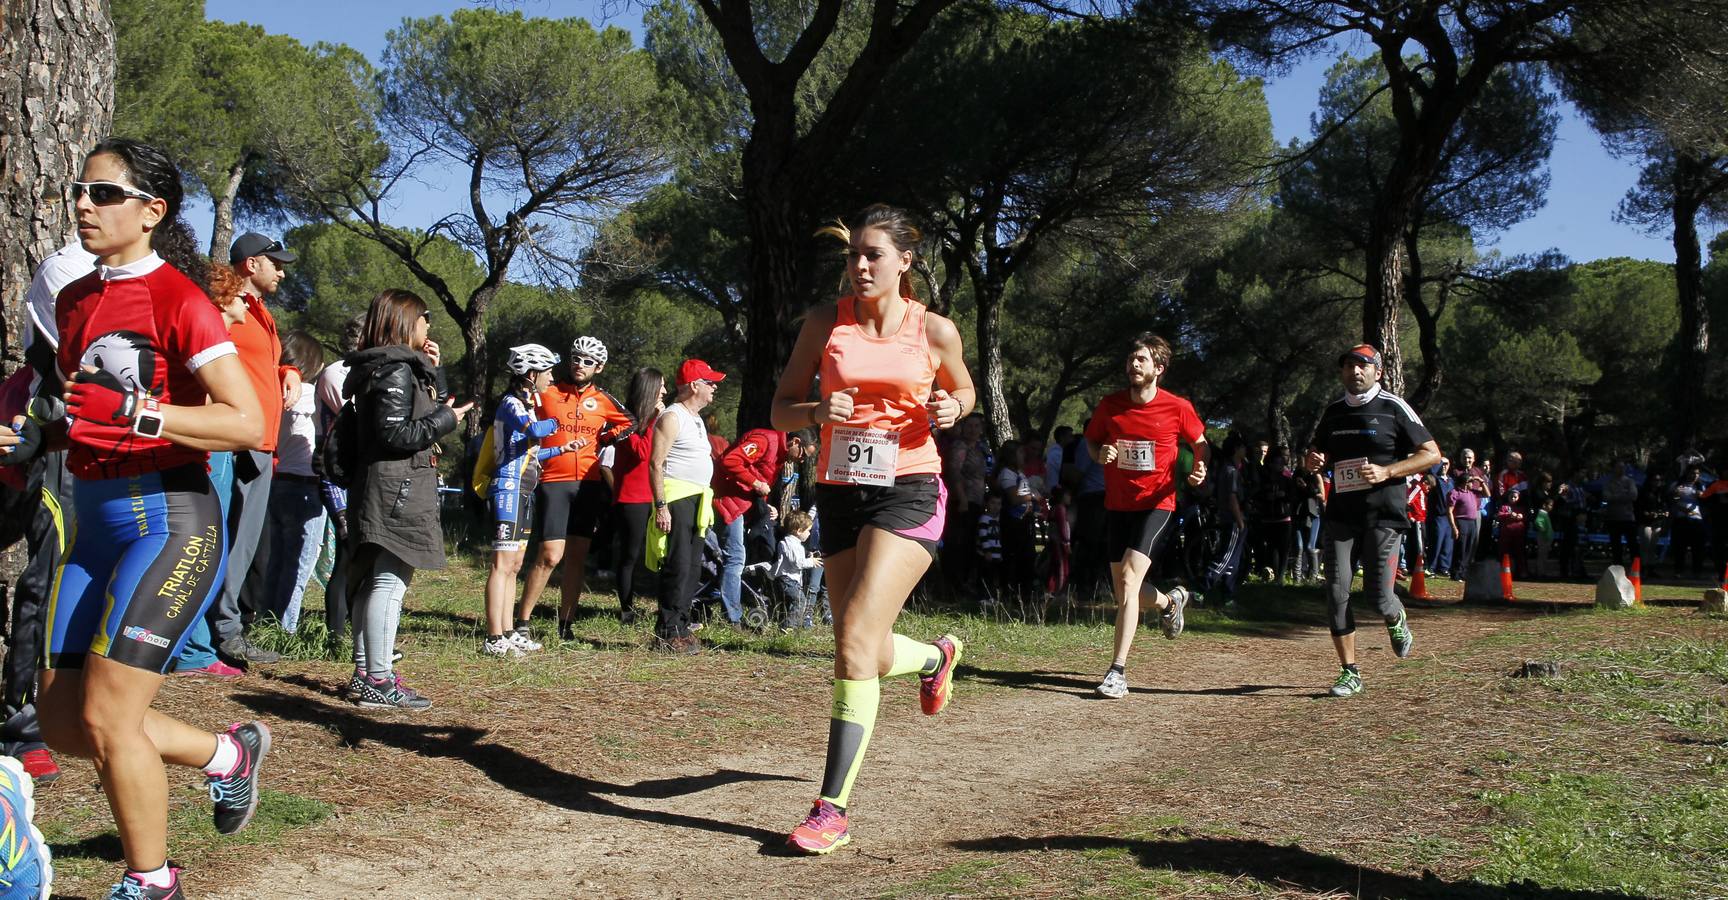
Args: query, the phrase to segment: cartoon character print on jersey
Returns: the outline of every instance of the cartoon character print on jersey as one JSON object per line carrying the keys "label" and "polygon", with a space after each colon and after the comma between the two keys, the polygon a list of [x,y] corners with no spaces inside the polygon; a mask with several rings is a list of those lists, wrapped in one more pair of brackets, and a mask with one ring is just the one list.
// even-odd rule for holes
{"label": "cartoon character print on jersey", "polygon": [[[127,389],[144,391],[153,397],[161,397],[165,392],[165,375],[160,364],[159,354],[148,336],[135,331],[117,330],[103,334],[88,343],[80,359],[80,366],[90,366],[113,374]],[[116,454],[123,454],[134,459],[141,455],[147,458],[154,456],[156,450],[151,444],[156,442],[138,438],[127,432],[79,421],[74,423],[74,427],[82,430],[100,427],[115,441]],[[115,477],[122,473],[102,465],[102,477]]]}
{"label": "cartoon character print on jersey", "polygon": [[162,389],[156,382],[157,355],[147,336],[136,332],[123,330],[105,333],[87,345],[80,361],[81,365],[89,366],[112,373],[129,390],[143,390],[159,398]]}

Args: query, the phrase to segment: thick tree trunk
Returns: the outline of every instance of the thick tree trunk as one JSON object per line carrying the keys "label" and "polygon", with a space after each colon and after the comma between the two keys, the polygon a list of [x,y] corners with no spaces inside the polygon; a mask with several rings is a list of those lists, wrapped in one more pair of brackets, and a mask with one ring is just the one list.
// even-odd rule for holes
{"label": "thick tree trunk", "polygon": [[1005,286],[995,275],[988,274],[974,280],[978,339],[977,356],[980,370],[977,381],[979,404],[985,415],[990,440],[996,446],[1016,437],[1010,416],[1006,397],[1004,368],[1001,350],[1001,307]]}
{"label": "thick tree trunk", "polygon": [[[22,362],[22,336],[29,323],[24,300],[37,265],[70,237],[74,220],[67,186],[77,178],[85,152],[107,133],[113,112],[114,38],[106,0],[8,0],[0,3],[0,162],[5,172],[0,187],[0,361],[7,373]],[[0,547],[8,548],[0,557],[0,609],[9,608],[11,588],[26,561],[21,538],[35,500],[20,492],[4,491],[0,493]]]}
{"label": "thick tree trunk", "polygon": [[1420,226],[1413,224],[1405,233],[1406,263],[1406,301],[1417,323],[1420,349],[1423,357],[1421,378],[1408,398],[1413,407],[1419,412],[1423,411],[1439,391],[1443,378],[1443,365],[1438,335],[1439,310],[1443,308],[1447,287],[1442,283],[1434,307],[1430,308],[1423,294],[1423,275],[1419,243]]}
{"label": "thick tree trunk", "polygon": [[792,340],[790,321],[812,299],[807,259],[809,224],[814,220],[793,197],[795,192],[779,190],[778,179],[764,179],[756,186],[746,182],[746,210],[751,242],[748,255],[749,289],[746,297],[745,361],[737,419],[739,433],[752,428],[767,427],[781,369],[790,353]]}
{"label": "thick tree trunk", "polygon": [[22,303],[37,264],[69,239],[73,221],[68,186],[78,173],[84,153],[107,132],[113,107],[114,41],[106,0],[10,0],[0,5],[0,160],[4,160],[4,179],[0,183],[0,306],[3,310],[4,332],[0,353],[9,369],[21,359],[20,339],[27,320]]}
{"label": "thick tree trunk", "polygon": [[244,161],[238,161],[229,169],[225,193],[221,196],[213,198],[214,216],[212,232],[208,253],[212,261],[225,262],[229,259],[229,249],[234,236],[234,205],[245,171]]}
{"label": "thick tree trunk", "polygon": [[1402,241],[1402,217],[1395,225],[1383,220],[1376,225],[1374,232],[1370,234],[1366,257],[1365,290],[1362,312],[1362,341],[1379,349],[1383,362],[1381,382],[1385,389],[1397,394],[1403,394],[1402,362],[1399,341],[1399,313],[1404,304],[1404,274],[1405,252]]}
{"label": "thick tree trunk", "polygon": [[489,308],[500,287],[501,277],[484,283],[470,296],[462,332],[466,353],[464,363],[467,368],[467,378],[464,386],[465,396],[458,400],[473,400],[477,405],[464,424],[463,433],[466,438],[473,438],[484,430],[481,409],[492,397],[488,392],[487,376],[488,370],[487,362],[488,348],[486,330]]}
{"label": "thick tree trunk", "polygon": [[1675,344],[1677,385],[1672,393],[1677,399],[1671,437],[1677,450],[1697,443],[1702,417],[1702,399],[1706,383],[1709,345],[1709,307],[1702,288],[1701,251],[1696,223],[1700,201],[1696,191],[1704,173],[1697,160],[1681,153],[1676,160],[1673,212],[1673,244],[1676,256],[1675,273],[1680,316],[1680,322]]}
{"label": "thick tree trunk", "polygon": [[1291,446],[1291,428],[1286,412],[1284,399],[1285,387],[1285,379],[1281,374],[1273,378],[1268,388],[1266,415],[1266,433],[1273,446]]}

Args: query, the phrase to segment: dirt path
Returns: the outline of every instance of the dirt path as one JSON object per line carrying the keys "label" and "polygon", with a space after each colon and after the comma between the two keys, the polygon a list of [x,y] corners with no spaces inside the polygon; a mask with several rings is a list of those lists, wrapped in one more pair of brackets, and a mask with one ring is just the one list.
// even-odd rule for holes
{"label": "dirt path", "polygon": [[[1054,806],[1068,807],[1114,773],[1142,774],[1161,760],[1203,755],[1243,737],[1236,724],[1315,703],[1332,671],[1328,636],[1323,629],[1299,629],[1272,637],[1215,642],[1194,640],[1149,654],[1138,651],[1131,698],[1116,703],[1089,699],[1097,673],[995,670],[988,659],[969,658],[955,705],[936,720],[918,716],[913,684],[886,682],[882,716],[854,796],[852,846],[821,862],[787,858],[773,853],[816,792],[823,761],[820,732],[781,748],[772,734],[754,749],[657,766],[652,780],[621,785],[584,781],[578,761],[561,765],[585,787],[536,799],[519,790],[522,781],[545,773],[510,770],[508,760],[481,766],[497,784],[497,817],[423,835],[397,826],[398,853],[382,853],[379,840],[364,840],[311,859],[279,859],[220,897],[355,897],[788,896],[821,892],[811,873],[853,895],[864,895],[966,857],[950,842],[1040,831],[1039,816]],[[1465,613],[1417,619],[1418,653],[1436,654],[1505,623]],[[1371,684],[1393,664],[1383,631],[1363,629],[1359,651]],[[981,681],[1021,688],[981,694],[971,686]],[[825,732],[825,721],[813,713],[795,718]],[[1102,808],[1100,821],[1126,811]]]}

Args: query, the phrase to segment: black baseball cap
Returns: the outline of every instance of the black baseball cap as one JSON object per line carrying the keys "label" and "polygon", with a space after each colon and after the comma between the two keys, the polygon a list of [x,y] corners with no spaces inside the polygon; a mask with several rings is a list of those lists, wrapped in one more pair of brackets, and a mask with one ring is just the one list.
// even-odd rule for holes
{"label": "black baseball cap", "polygon": [[230,257],[230,265],[236,265],[245,259],[257,256],[266,256],[279,263],[294,263],[297,259],[297,254],[285,247],[280,241],[256,232],[248,232],[236,239],[231,246]]}

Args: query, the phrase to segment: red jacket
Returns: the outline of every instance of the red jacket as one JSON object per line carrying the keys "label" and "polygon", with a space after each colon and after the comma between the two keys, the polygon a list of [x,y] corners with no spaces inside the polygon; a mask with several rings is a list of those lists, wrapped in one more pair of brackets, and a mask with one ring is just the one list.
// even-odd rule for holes
{"label": "red jacket", "polygon": [[747,432],[721,457],[714,476],[715,507],[721,521],[728,526],[748,509],[758,495],[751,485],[759,481],[773,486],[785,447],[784,433],[770,429],[754,429]]}

